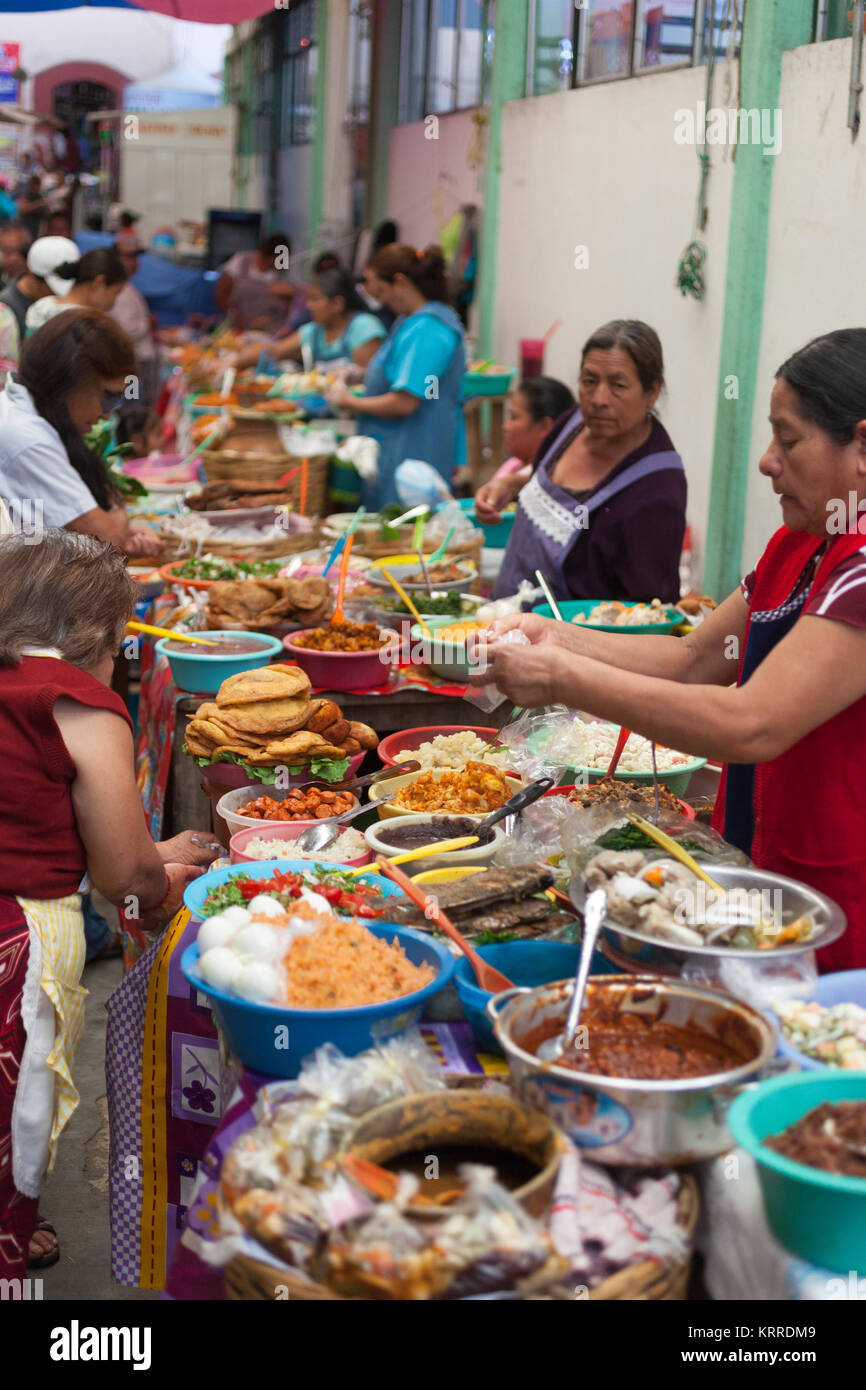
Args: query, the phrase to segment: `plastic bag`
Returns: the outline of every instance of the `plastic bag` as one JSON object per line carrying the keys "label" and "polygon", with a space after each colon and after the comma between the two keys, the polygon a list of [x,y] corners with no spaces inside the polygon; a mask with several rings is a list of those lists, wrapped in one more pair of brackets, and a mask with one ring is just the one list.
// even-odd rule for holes
{"label": "plastic bag", "polygon": [[496,620],[517,613],[538,602],[543,596],[543,590],[525,579],[520,582],[516,594],[501,599],[489,601],[478,608],[475,618],[481,623],[491,623]]}
{"label": "plastic bag", "polygon": [[526,781],[534,781],[544,777],[552,778],[554,786],[559,783],[566,769],[566,765],[548,755],[547,728],[568,713],[565,707],[556,705],[523,712],[516,718],[503,727],[498,736],[498,742],[508,749],[511,765]]}
{"label": "plastic bag", "polygon": [[405,459],[397,467],[394,477],[394,483],[399,500],[408,509],[418,505],[427,505],[433,510],[439,508],[443,502],[450,502],[454,499],[440,474],[426,462],[415,459]]}
{"label": "plastic bag", "polygon": [[[508,697],[493,683],[481,687],[469,688],[465,694],[464,699],[486,713],[492,712]],[[475,667],[476,673],[483,673],[487,668],[485,633],[481,632],[479,641],[469,646],[472,656],[476,663]],[[520,645],[529,645],[529,640],[525,633],[517,629],[513,629],[497,639],[497,644],[510,643]]]}
{"label": "plastic bag", "polygon": [[721,988],[764,1012],[771,1010],[773,1003],[788,999],[813,999],[818,976],[815,951],[806,951],[795,956],[773,957],[772,951],[761,952],[758,959],[722,955],[721,950],[717,959],[697,956],[688,958],[681,972],[683,978],[695,982]]}
{"label": "plastic bag", "polygon": [[347,438],[341,442],[335,451],[335,456],[338,461],[353,464],[360,477],[367,482],[375,482],[378,477],[378,464],[380,449],[378,441],[364,435],[355,435]]}

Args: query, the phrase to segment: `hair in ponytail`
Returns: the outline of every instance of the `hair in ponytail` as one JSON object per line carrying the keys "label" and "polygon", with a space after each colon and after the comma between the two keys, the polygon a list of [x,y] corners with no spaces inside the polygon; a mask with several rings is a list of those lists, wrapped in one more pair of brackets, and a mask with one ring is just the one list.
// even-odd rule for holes
{"label": "hair in ponytail", "polygon": [[128,278],[127,273],[116,251],[112,248],[95,248],[83,254],[77,261],[65,262],[50,272],[64,280],[74,281],[76,285],[91,283],[102,275],[107,286],[125,282]]}
{"label": "hair in ponytail", "polygon": [[432,243],[423,249],[416,250],[406,244],[394,243],[383,247],[374,254],[368,266],[375,275],[387,283],[392,283],[397,273],[405,276],[428,301],[451,302],[446,263],[441,247]]}
{"label": "hair in ponytail", "polygon": [[24,341],[15,379],[28,390],[40,415],[57,430],[71,464],[93,495],[98,505],[106,510],[121,503],[122,497],[112,481],[108,468],[100,457],[88,448],[72,420],[66,404],[68,394],[83,386],[133,374],[137,368],[133,343],[118,323],[108,315],[92,309],[70,308],[55,316]]}

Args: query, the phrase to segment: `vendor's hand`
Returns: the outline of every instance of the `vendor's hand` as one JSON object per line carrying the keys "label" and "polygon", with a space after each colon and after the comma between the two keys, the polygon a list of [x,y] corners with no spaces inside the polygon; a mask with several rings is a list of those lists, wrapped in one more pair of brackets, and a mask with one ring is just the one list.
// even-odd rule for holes
{"label": "vendor's hand", "polygon": [[262,345],[251,344],[245,347],[238,352],[231,362],[231,366],[238,370],[257,365],[261,354]]}
{"label": "vendor's hand", "polygon": [[479,521],[487,525],[501,523],[503,509],[513,501],[520,489],[515,483],[513,475],[492,479],[479,490],[475,498],[475,512]]}
{"label": "vendor's hand", "polygon": [[522,631],[530,643],[534,645],[543,644],[559,645],[556,622],[533,613],[514,613],[494,620],[486,630],[488,637],[494,639],[510,631]]}
{"label": "vendor's hand", "polygon": [[556,687],[560,673],[561,654],[554,648],[490,641],[487,647],[487,667],[476,672],[470,671],[470,684],[477,685],[495,684],[514,704],[523,708],[536,708],[557,702]]}
{"label": "vendor's hand", "polygon": [[187,886],[204,872],[204,868],[189,864],[165,863],[165,869],[169,886],[168,893],[160,903],[142,913],[140,924],[145,931],[160,931],[171,921],[182,905],[184,892]]}
{"label": "vendor's hand", "polygon": [[172,863],[177,865],[208,866],[220,855],[227,852],[212,834],[198,831],[185,831],[167,840],[156,843],[156,848],[164,864]]}
{"label": "vendor's hand", "polygon": [[132,526],[124,548],[126,554],[131,557],[153,557],[161,555],[164,549],[164,544],[152,530],[145,526],[137,526]]}
{"label": "vendor's hand", "polygon": [[336,383],[326,391],[326,398],[331,405],[338,409],[354,409],[357,403],[357,398],[343,384]]}

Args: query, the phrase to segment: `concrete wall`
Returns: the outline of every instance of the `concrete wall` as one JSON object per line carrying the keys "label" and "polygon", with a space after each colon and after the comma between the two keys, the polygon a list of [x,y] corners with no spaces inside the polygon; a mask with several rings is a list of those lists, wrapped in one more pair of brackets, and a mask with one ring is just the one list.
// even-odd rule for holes
{"label": "concrete wall", "polygon": [[797,48],[784,56],[782,81],[783,143],[774,174],[764,323],[752,444],[753,471],[750,479],[744,543],[744,561],[752,563],[780,522],[779,508],[766,480],[757,473],[757,463],[769,440],[768,412],[775,371],[789,355],[821,332],[866,324],[866,278],[864,274],[862,229],[866,218],[866,138],[853,141],[846,125],[851,47],[850,39]]}
{"label": "concrete wall", "polygon": [[147,241],[162,224],[176,226],[183,219],[204,221],[209,207],[232,206],[231,155],[235,138],[235,108],[220,108],[212,110],[179,111],[161,114],[139,113],[135,115],[135,137],[122,142],[120,201],[143,211],[138,233]]}
{"label": "concrete wall", "polygon": [[415,122],[394,127],[390,135],[387,216],[397,221],[401,240],[413,246],[423,245],[436,240],[441,227],[451,219],[462,203],[482,204],[482,173],[469,166],[467,160],[476,144],[476,126],[470,110],[438,117],[438,139],[425,139],[425,122]]}
{"label": "concrete wall", "polygon": [[[712,452],[732,181],[731,155],[721,147],[713,151],[708,224],[702,235],[708,247],[705,300],[683,298],[674,283],[679,257],[691,238],[698,181],[696,147],[674,143],[675,112],[694,106],[704,95],[705,70],[686,69],[508,103],[504,108],[502,177],[495,335],[496,358],[506,364],[517,364],[519,338],[542,335],[558,316],[563,323],[549,343],[545,371],[575,387],[581,345],[593,330],[611,318],[642,318],[662,337],[668,389],[659,402],[660,414],[685,462],[689,486],[689,516],[701,546],[705,531]],[[587,247],[588,269],[575,269],[575,247]]]}
{"label": "concrete wall", "polygon": [[[284,232],[289,236],[296,251],[303,251],[310,246],[310,200],[313,144],[283,147],[278,154],[278,179],[279,199],[274,230]],[[252,202],[250,206],[263,206]]]}

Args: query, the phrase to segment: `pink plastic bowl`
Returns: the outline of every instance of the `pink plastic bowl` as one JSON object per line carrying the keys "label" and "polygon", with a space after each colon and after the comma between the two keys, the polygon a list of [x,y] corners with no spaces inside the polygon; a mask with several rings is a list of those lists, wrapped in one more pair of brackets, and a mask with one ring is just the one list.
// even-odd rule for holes
{"label": "pink plastic bowl", "polygon": [[[200,770],[208,782],[226,790],[231,790],[251,785],[249,772],[244,768],[232,762],[217,762],[203,766]],[[360,754],[354,755],[349,759],[349,767],[343,782],[335,783],[311,776],[308,770],[288,777],[286,786],[316,785],[324,789],[339,790],[344,787],[346,781],[353,780],[365,756],[365,749]],[[272,794],[273,785],[261,783],[257,795]]]}
{"label": "pink plastic bowl", "polygon": [[376,751],[383,764],[387,766],[397,765],[398,760],[396,754],[401,752],[416,751],[425,743],[440,735],[447,736],[464,732],[473,733],[486,742],[493,741],[499,731],[493,728],[470,726],[426,726],[393,733],[381,740]]}
{"label": "pink plastic bowl", "polygon": [[353,653],[313,651],[297,645],[294,639],[316,629],[303,629],[283,639],[283,646],[292,659],[309,677],[314,689],[342,692],[377,688],[385,684],[389,677],[399,645],[398,635],[385,629],[379,630],[391,640],[378,651]]}
{"label": "pink plastic bowl", "polygon": [[[244,852],[246,844],[252,839],[260,836],[270,840],[290,841],[298,838],[303,831],[311,826],[322,822],[311,821],[306,823],[302,822],[286,823],[263,823],[261,827],[254,827],[241,830],[232,836],[229,845],[231,863],[261,862]],[[361,867],[371,862],[373,855],[370,850],[359,857],[338,862],[334,860],[334,867]]]}

